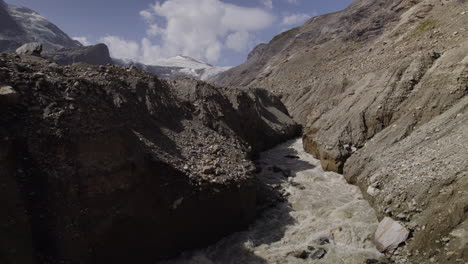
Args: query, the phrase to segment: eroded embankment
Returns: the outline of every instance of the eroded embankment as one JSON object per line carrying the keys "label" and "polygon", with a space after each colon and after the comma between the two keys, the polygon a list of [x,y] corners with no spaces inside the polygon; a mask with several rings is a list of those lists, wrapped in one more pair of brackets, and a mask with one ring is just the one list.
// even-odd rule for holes
{"label": "eroded embankment", "polygon": [[[256,188],[253,163],[249,159],[252,149],[248,142],[254,137],[258,143],[254,151],[294,136],[299,127],[288,115],[280,101],[267,92],[250,91],[236,92],[230,95],[215,87],[204,89],[191,100],[186,100],[178,96],[177,87],[135,68],[78,64],[64,67],[38,57],[0,54],[0,205],[5,209],[0,220],[0,263],[152,263],[159,258],[172,256],[183,250],[207,245],[232,232],[243,229],[254,219],[256,206]],[[185,94],[196,93],[198,83],[187,83]],[[249,119],[250,133],[239,133],[246,123]]]}

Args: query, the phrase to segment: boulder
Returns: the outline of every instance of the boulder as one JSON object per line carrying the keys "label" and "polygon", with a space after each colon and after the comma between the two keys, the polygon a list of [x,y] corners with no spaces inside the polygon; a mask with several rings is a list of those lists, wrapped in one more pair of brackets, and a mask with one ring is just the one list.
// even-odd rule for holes
{"label": "boulder", "polygon": [[19,101],[20,97],[18,93],[10,86],[0,86],[0,104],[11,105],[17,104]]}
{"label": "boulder", "polygon": [[374,237],[374,242],[377,248],[381,252],[392,252],[403,242],[408,238],[409,234],[409,230],[404,227],[399,223],[388,217],[385,217],[380,223]]}
{"label": "boulder", "polygon": [[41,43],[35,42],[31,42],[33,43],[28,43],[23,45],[16,50],[16,53],[22,55],[26,55],[41,56],[42,50],[43,50],[43,46]]}
{"label": "boulder", "polygon": [[49,51],[45,52],[44,57],[53,61],[61,65],[70,65],[76,63],[85,63],[93,65],[104,65],[112,63],[108,47],[104,44],[99,44],[83,47],[79,47],[65,48],[57,50]]}

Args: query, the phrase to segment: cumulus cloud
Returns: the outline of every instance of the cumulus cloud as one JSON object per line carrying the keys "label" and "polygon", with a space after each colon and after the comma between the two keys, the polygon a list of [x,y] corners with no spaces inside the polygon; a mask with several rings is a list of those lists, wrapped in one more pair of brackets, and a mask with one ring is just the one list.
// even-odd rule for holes
{"label": "cumulus cloud", "polygon": [[149,24],[147,30],[146,29],[146,34],[151,37],[157,36],[159,34],[163,33],[163,29],[161,28],[156,24]]}
{"label": "cumulus cloud", "polygon": [[311,18],[311,16],[307,14],[301,13],[297,13],[299,14],[295,14],[285,15],[282,20],[282,25],[297,25],[302,23]]}
{"label": "cumulus cloud", "polygon": [[71,38],[79,42],[85,46],[87,46],[91,45],[90,41],[86,38],[88,37],[73,37]]}
{"label": "cumulus cloud", "polygon": [[106,44],[109,48],[112,57],[122,59],[129,59],[134,60],[139,58],[140,54],[140,48],[138,43],[134,41],[125,40],[117,36],[107,36],[100,39],[99,41]]}
{"label": "cumulus cloud", "polygon": [[240,31],[231,34],[228,36],[225,43],[227,47],[238,52],[241,52],[246,50],[249,44],[250,38],[250,34],[244,31]]}
{"label": "cumulus cloud", "polygon": [[[269,27],[273,25],[275,18],[269,11],[261,8],[246,7],[225,3],[219,0],[168,0],[162,3],[157,2],[148,9],[140,12],[140,16],[147,24],[147,37],[141,41],[138,55],[135,59],[150,61],[154,61],[151,57],[170,57],[180,54],[186,55],[213,63],[218,61],[224,49],[229,49],[239,52],[249,49],[253,33]],[[109,44],[112,54],[122,54],[126,56],[134,55],[135,46],[131,43],[132,52],[119,51],[124,47],[122,40],[115,37],[106,41],[115,43],[116,51]],[[157,37],[157,45],[148,42]]]}

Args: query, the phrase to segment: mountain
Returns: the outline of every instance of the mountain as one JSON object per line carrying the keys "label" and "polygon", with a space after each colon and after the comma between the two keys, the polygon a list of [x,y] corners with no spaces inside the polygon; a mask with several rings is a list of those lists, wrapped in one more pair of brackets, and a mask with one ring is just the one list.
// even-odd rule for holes
{"label": "mountain", "polygon": [[52,23],[36,12],[28,8],[6,4],[3,0],[0,0],[0,51],[12,51],[14,50],[23,44],[31,42],[41,42],[44,46],[45,50],[51,50],[63,48],[75,48],[83,46],[80,43],[74,40]]}
{"label": "mountain", "polygon": [[99,44],[85,47],[80,43],[72,39],[55,25],[36,12],[26,7],[19,7],[7,4],[2,0],[0,0],[0,52],[5,51],[13,51],[25,43],[34,42],[38,42],[44,44],[44,49],[43,56],[55,61],[60,64],[71,64],[79,62],[104,65],[109,63],[113,63],[123,66],[132,66],[132,65],[166,79],[181,78],[187,77],[201,80],[205,80],[224,71],[230,69],[230,67],[216,67],[211,65],[186,56],[177,56],[172,58],[160,60],[154,65],[147,65],[136,62],[117,59],[111,59],[108,48],[105,44]]}
{"label": "mountain", "polygon": [[199,80],[206,80],[214,76],[231,68],[232,67],[219,67],[213,66],[207,63],[201,62],[197,60],[187,56],[178,55],[178,56],[166,59],[162,59],[158,61],[153,65],[147,65],[131,61],[120,60],[118,59],[114,59],[115,63],[122,66],[131,66],[133,65],[148,72],[152,73],[162,78],[168,79],[181,78],[191,78]]}
{"label": "mountain", "polygon": [[104,65],[112,62],[109,52],[108,47],[104,44],[91,45],[86,47],[71,38],[55,25],[36,12],[26,7],[19,7],[7,4],[2,0],[0,0],[0,52],[12,52],[24,44],[32,42],[38,42],[42,44],[44,49],[42,56],[52,60],[60,64],[71,64],[79,62],[98,65]]}
{"label": "mountain", "polygon": [[304,125],[304,148],[319,159],[325,169],[342,173],[349,182],[358,185],[376,211],[379,218],[390,217],[399,221],[412,232],[412,237],[394,258],[407,258],[413,263],[452,263],[467,259],[466,229],[468,225],[467,215],[468,161],[468,126],[468,1],[410,0],[356,0],[344,11],[312,18],[303,25],[280,34],[266,44],[261,44],[251,52],[246,62],[210,79],[212,83],[225,86],[254,87],[264,88],[279,96],[295,119]]}

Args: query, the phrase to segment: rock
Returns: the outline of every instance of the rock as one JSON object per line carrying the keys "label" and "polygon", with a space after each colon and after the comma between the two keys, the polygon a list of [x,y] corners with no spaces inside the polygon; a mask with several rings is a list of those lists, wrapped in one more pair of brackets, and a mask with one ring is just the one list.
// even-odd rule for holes
{"label": "rock", "polygon": [[10,105],[14,105],[19,103],[20,99],[20,95],[10,86],[0,86],[0,104]]}
{"label": "rock", "polygon": [[213,174],[215,174],[216,170],[217,169],[213,166],[204,166],[202,170],[203,173],[208,175]]}
{"label": "rock", "polygon": [[292,159],[300,159],[300,157],[296,155],[286,155],[285,158]]}
{"label": "rock", "polygon": [[320,248],[318,249],[310,255],[310,258],[313,259],[322,259],[327,253],[326,249]]}
{"label": "rock", "polygon": [[319,245],[323,245],[331,243],[330,242],[329,238],[325,237],[320,237],[317,242],[318,242]]}
{"label": "rock", "polygon": [[409,230],[404,227],[399,223],[388,217],[386,217],[380,222],[374,237],[374,242],[377,248],[381,252],[385,252],[392,253],[402,243],[408,238],[409,234]]}
{"label": "rock", "polygon": [[379,261],[375,259],[367,259],[365,263],[366,264],[379,264]]}
{"label": "rock", "polygon": [[300,183],[290,180],[289,182],[291,186],[292,186],[301,190],[305,190],[306,189],[305,186]]}
{"label": "rock", "polygon": [[309,256],[309,252],[308,252],[305,250],[298,250],[294,251],[287,254],[297,258],[303,259],[307,259]]}
{"label": "rock", "polygon": [[33,43],[29,43],[25,44],[17,49],[16,48],[16,53],[22,55],[28,55],[39,56],[40,58],[42,51],[43,47],[41,43],[35,42],[31,42]]}
{"label": "rock", "polygon": [[367,190],[367,193],[371,196],[377,196],[380,192],[380,190],[371,186],[369,186]]}
{"label": "rock", "polygon": [[44,53],[44,57],[52,60],[59,64],[64,65],[69,65],[80,62],[95,65],[104,65],[112,62],[109,51],[108,47],[104,44],[97,44],[93,45],[84,47],[74,47],[59,49],[61,50],[48,51]]}

